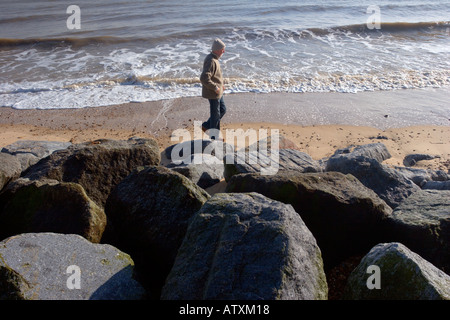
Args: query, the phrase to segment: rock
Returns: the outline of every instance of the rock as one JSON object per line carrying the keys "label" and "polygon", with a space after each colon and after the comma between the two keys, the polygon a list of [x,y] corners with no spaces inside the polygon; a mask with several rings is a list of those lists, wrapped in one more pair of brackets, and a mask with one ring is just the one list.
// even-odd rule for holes
{"label": "rock", "polygon": [[403,175],[408,179],[412,180],[415,184],[422,188],[424,187],[427,182],[432,181],[437,181],[441,182],[445,181],[450,180],[450,177],[445,171],[439,170],[434,171],[434,170],[405,167],[395,166],[394,169]]}
{"label": "rock", "polygon": [[230,194],[220,193],[210,198],[192,219],[174,265],[168,277],[161,296],[162,300],[305,300],[326,299],[328,290],[320,250],[312,234],[292,207],[270,199],[256,193],[242,194]]}
{"label": "rock", "polygon": [[172,155],[174,156],[174,160],[178,160],[187,158],[193,154],[199,153],[203,153],[203,150],[214,140],[199,139],[195,140],[189,140],[174,144],[168,147],[164,151],[165,155],[167,159],[172,160]]}
{"label": "rock", "polygon": [[[293,170],[301,172],[322,172],[322,167],[319,162],[313,159],[307,154],[298,150],[288,149],[281,149],[277,155],[272,158],[270,152],[268,156],[256,151],[237,152],[226,156],[224,176],[227,183],[233,175],[245,173],[260,173],[266,175],[272,175],[284,171]],[[272,167],[273,172],[269,171]],[[263,170],[267,170],[265,174]]]}
{"label": "rock", "polygon": [[439,158],[439,156],[435,156],[426,154],[410,154],[404,157],[403,164],[408,167],[414,166],[418,161],[427,160],[432,160],[436,158]]}
{"label": "rock", "polygon": [[444,190],[450,190],[450,180],[448,181],[429,181],[425,183],[422,187],[424,189]]}
{"label": "rock", "polygon": [[131,255],[136,263],[137,270],[142,277],[142,284],[152,287],[152,292],[157,293],[161,288],[165,278],[169,272],[185,234],[189,220],[201,207],[209,197],[207,193],[183,175],[164,167],[158,166],[137,169],[127,177],[113,190],[108,198],[105,209],[108,218],[112,223],[116,240],[112,244]]}
{"label": "rock", "polygon": [[389,205],[394,208],[405,199],[414,192],[421,189],[410,180],[395,170],[382,164],[383,161],[390,158],[391,156],[385,145],[381,143],[375,143],[366,145],[336,151],[334,155],[329,158],[326,165],[325,171],[335,171],[347,174],[352,174],[366,186],[376,192]]}
{"label": "rock", "polygon": [[364,157],[375,160],[381,163],[386,160],[392,157],[385,145],[381,143],[371,143],[373,144],[368,144],[354,147],[354,146],[342,149],[337,150],[331,158],[340,156],[344,155],[348,158],[353,158]]}
{"label": "rock", "polygon": [[20,233],[39,232],[71,233],[80,235],[92,242],[99,243],[106,226],[106,216],[102,208],[96,205],[87,195],[84,189],[79,184],[59,182],[55,180],[31,181],[27,179],[20,178],[10,184],[0,196],[0,240]]}
{"label": "rock", "polygon": [[41,141],[21,140],[2,148],[1,152],[8,153],[17,157],[22,166],[22,171],[25,171],[27,168],[36,163],[41,159],[46,157],[58,150],[66,149],[73,144],[69,142],[45,141]]}
{"label": "rock", "polygon": [[52,153],[58,150],[65,149],[73,144],[69,142],[46,141],[20,140],[13,143],[7,146],[2,148],[1,152],[8,153],[12,155],[26,154],[28,153],[40,159],[46,157]]}
{"label": "rock", "polygon": [[262,176],[258,174],[242,174],[233,176],[227,187],[226,192],[257,192],[270,198],[293,206],[316,239],[321,250],[326,267],[331,267],[349,256],[364,252],[364,254],[379,241],[383,233],[385,219],[392,211],[375,193],[361,184],[357,179],[350,175],[345,175],[336,172],[320,173],[303,173],[286,171],[273,176]]}
{"label": "rock", "polygon": [[[9,238],[0,243],[0,299],[51,300],[133,300],[145,298],[145,290],[133,277],[134,264],[129,255],[109,245],[103,244],[94,244],[77,235],[65,235],[53,233],[28,233]],[[80,274],[80,282],[75,278]]]}
{"label": "rock", "polygon": [[400,242],[438,267],[450,274],[450,191],[428,190],[422,190],[413,194],[394,210],[388,221],[390,237],[391,241]]}
{"label": "rock", "polygon": [[330,157],[326,166],[326,171],[335,171],[347,174],[351,174],[361,181],[363,185],[371,189],[392,208],[397,207],[401,202],[420,189],[415,183],[396,170],[382,164],[375,159],[368,158],[364,156],[349,156],[343,154]]}
{"label": "rock", "polygon": [[[376,246],[364,257],[359,265],[351,274],[348,280],[346,288],[344,292],[343,298],[351,300],[450,300],[450,277],[407,247],[400,243],[383,243]],[[377,271],[370,271],[369,266],[379,267],[380,283],[379,289],[375,288],[369,289],[368,282],[370,286],[376,284],[375,276]],[[370,280],[371,272],[374,278]]]}
{"label": "rock", "polygon": [[234,153],[234,148],[233,146],[218,140],[202,139],[198,139],[196,140],[189,140],[179,143],[170,146],[164,150],[165,156],[170,160],[179,161],[187,158],[194,154],[207,154],[215,156],[220,160],[228,153]]}
{"label": "rock", "polygon": [[106,140],[99,140],[92,142],[73,145],[64,150],[56,151],[49,156],[43,159],[29,169],[23,176],[31,180],[38,180],[42,178],[52,179],[63,182],[75,182],[80,184],[85,189],[88,196],[102,208],[110,192],[119,182],[133,171],[137,166],[152,165],[157,165],[160,161],[159,149],[156,141],[145,139],[130,139],[126,141]]}
{"label": "rock", "polygon": [[0,191],[11,181],[19,177],[21,173],[21,165],[18,159],[10,154],[4,153],[0,153]]}
{"label": "rock", "polygon": [[166,166],[169,168],[185,176],[202,188],[206,189],[220,182],[224,177],[224,163],[216,157],[208,154],[194,154],[184,160],[179,162],[173,162]]}

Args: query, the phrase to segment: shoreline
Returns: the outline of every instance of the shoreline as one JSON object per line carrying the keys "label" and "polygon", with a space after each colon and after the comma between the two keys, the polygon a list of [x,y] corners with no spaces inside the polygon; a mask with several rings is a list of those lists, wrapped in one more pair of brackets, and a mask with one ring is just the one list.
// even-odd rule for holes
{"label": "shoreline", "polygon": [[[337,124],[375,127],[380,129],[395,128],[418,125],[450,126],[450,110],[447,105],[450,94],[450,87],[443,88],[424,88],[381,91],[367,91],[355,93],[323,92],[292,93],[284,92],[260,93],[239,93],[225,94],[225,102],[227,106],[227,114],[221,123],[248,122],[268,122],[284,124],[295,124],[304,126]],[[106,125],[116,129],[118,124],[128,129],[132,125],[137,130],[147,130],[151,133],[156,133],[165,127],[178,128],[188,119],[203,120],[209,115],[209,106],[207,100],[199,96],[189,96],[144,102],[133,102],[95,107],[48,109],[44,106],[34,109],[17,109],[10,107],[0,107],[0,123],[28,124],[32,123],[49,126],[62,125],[61,112],[68,121],[76,120],[80,123],[68,123],[72,126],[76,124],[91,125]],[[86,119],[92,116],[99,117],[99,119]],[[48,119],[41,119],[45,115]],[[125,117],[125,121],[119,120]]]}
{"label": "shoreline", "polygon": [[[228,112],[222,120],[222,131],[241,129],[278,129],[281,134],[293,142],[298,148],[317,160],[332,155],[335,150],[350,146],[378,142],[385,143],[393,157],[387,163],[393,165],[400,165],[404,156],[411,153],[426,153],[439,156],[439,159],[423,162],[424,167],[448,170],[450,159],[450,112],[447,101],[450,89],[406,89],[399,91],[387,91],[363,92],[354,94],[334,93],[250,93],[228,94],[224,97]],[[175,129],[184,129],[193,132],[195,121],[204,121],[209,115],[208,101],[200,97],[187,97],[165,100],[76,109],[14,109],[7,107],[0,107],[0,148],[19,140],[69,141],[75,143],[103,139],[127,139],[134,136],[145,138],[153,138],[157,141],[161,151],[173,143],[170,138]]]}

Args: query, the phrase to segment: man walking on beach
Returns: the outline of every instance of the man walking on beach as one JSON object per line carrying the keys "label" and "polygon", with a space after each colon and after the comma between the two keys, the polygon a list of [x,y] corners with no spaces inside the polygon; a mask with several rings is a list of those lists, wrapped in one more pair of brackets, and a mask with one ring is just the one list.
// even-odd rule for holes
{"label": "man walking on beach", "polygon": [[210,118],[202,124],[202,130],[204,131],[211,130],[208,132],[212,140],[213,139],[219,139],[220,130],[220,121],[226,112],[226,108],[223,97],[224,87],[224,83],[221,68],[219,62],[219,60],[225,51],[225,44],[219,39],[215,39],[212,45],[212,49],[211,53],[207,55],[204,61],[203,70],[200,79],[202,86],[202,97],[208,99],[210,104]]}

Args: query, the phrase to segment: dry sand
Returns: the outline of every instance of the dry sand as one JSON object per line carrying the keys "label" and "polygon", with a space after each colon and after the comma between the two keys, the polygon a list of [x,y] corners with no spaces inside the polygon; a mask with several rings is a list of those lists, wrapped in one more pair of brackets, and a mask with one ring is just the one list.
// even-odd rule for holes
{"label": "dry sand", "polygon": [[[222,130],[226,142],[226,130],[249,129],[253,130],[266,129],[269,135],[275,128],[288,139],[295,143],[299,150],[306,152],[315,159],[319,159],[330,156],[337,149],[350,146],[378,142],[385,143],[393,157],[385,162],[391,165],[401,165],[405,156],[412,153],[423,153],[440,156],[436,159],[420,162],[417,167],[450,170],[450,109],[448,103],[449,89],[440,90],[407,90],[387,92],[373,92],[353,94],[312,93],[308,94],[240,94],[226,95],[227,113],[222,122]],[[18,110],[4,107],[0,109],[0,148],[19,140],[69,141],[76,143],[106,138],[115,139],[127,139],[133,136],[156,139],[161,150],[176,142],[170,139],[175,129],[185,129],[193,134],[194,121],[204,121],[209,114],[208,101],[199,97],[126,104],[93,108],[54,110]]]}

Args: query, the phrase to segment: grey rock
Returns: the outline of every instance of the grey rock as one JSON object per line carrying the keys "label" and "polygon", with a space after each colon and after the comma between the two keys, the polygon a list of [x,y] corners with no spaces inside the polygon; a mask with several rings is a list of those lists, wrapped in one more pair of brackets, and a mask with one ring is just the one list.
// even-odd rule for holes
{"label": "grey rock", "polygon": [[39,141],[25,140],[21,140],[13,143],[7,146],[2,148],[1,152],[10,153],[8,154],[15,155],[27,153],[31,154],[38,158],[43,158],[58,150],[65,149],[73,144],[69,142],[47,141]]}
{"label": "grey rock", "polygon": [[346,148],[337,150],[331,158],[342,155],[344,155],[348,158],[364,157],[375,160],[381,163],[386,160],[392,157],[385,145],[381,143],[372,143],[368,144],[359,146],[353,146]]}
{"label": "grey rock", "polygon": [[[450,277],[407,247],[400,243],[383,243],[376,246],[364,257],[359,265],[351,274],[349,278],[343,295],[343,299],[357,300],[450,300]],[[380,273],[380,285],[379,289],[375,288],[369,289],[368,282],[371,288],[376,283],[375,276],[375,271],[370,270],[368,266],[375,266],[379,268]],[[372,273],[374,279],[369,279]]]}
{"label": "grey rock", "polygon": [[321,249],[324,261],[327,268],[335,265],[351,255],[365,253],[382,239],[385,226],[385,220],[393,210],[371,190],[367,188],[351,175],[344,175],[338,172],[318,173],[301,173],[292,171],[280,173],[274,176],[262,176],[258,174],[241,174],[233,176],[226,188],[226,192],[257,192],[275,200],[292,205],[299,214],[316,239]]}
{"label": "grey rock", "polygon": [[50,232],[81,235],[91,242],[99,243],[106,226],[106,216],[102,208],[96,205],[87,195],[83,187],[75,183],[61,183],[55,180],[31,181],[27,179],[20,178],[9,184],[0,197],[0,240],[20,233],[39,232]]}
{"label": "grey rock", "polygon": [[73,144],[69,142],[45,141],[41,141],[21,140],[2,148],[1,152],[10,154],[16,156],[22,166],[22,171],[25,171],[27,168],[36,163],[41,159],[46,157],[58,150],[66,149]]}
{"label": "grey rock", "polygon": [[420,168],[405,167],[395,166],[394,169],[403,175],[408,179],[412,180],[415,184],[422,188],[424,187],[427,182],[434,181],[442,182],[450,180],[450,176],[444,171],[440,170],[420,169]]}
{"label": "grey rock", "polygon": [[230,154],[224,159],[225,165],[224,177],[227,182],[230,180],[233,175],[245,173],[259,173],[265,175],[271,175],[286,171],[293,170],[301,172],[322,172],[322,165],[305,153],[294,149],[282,149],[275,153],[271,153],[270,148],[267,153],[257,151],[243,150],[238,150],[235,154]]}
{"label": "grey rock", "polygon": [[436,158],[439,158],[439,156],[435,156],[427,154],[410,154],[404,157],[403,164],[408,167],[414,166],[418,161],[427,160],[432,160]]}
{"label": "grey rock", "polygon": [[444,190],[450,190],[450,180],[448,181],[429,181],[425,183],[422,187],[424,189]]}
{"label": "grey rock", "polygon": [[194,154],[207,154],[215,156],[221,161],[226,154],[234,152],[234,147],[231,145],[219,140],[198,139],[196,140],[189,140],[178,143],[170,146],[164,150],[166,158],[170,160],[179,161],[187,158]]}
{"label": "grey rock", "polygon": [[450,191],[430,190],[422,190],[413,194],[395,209],[389,218],[388,222],[390,233],[390,239],[396,242],[400,242],[438,267],[449,273],[450,273]]}
{"label": "grey rock", "polygon": [[[373,143],[352,148],[348,148],[336,151],[334,155],[329,158],[326,165],[325,171],[335,171],[353,175],[357,178],[367,187],[373,190],[389,205],[394,208],[405,199],[414,192],[421,189],[411,180],[406,175],[402,174],[396,170],[382,164],[383,161],[389,159],[391,156],[385,145],[381,143]],[[421,183],[421,180],[416,182]]]}
{"label": "grey rock", "polygon": [[111,244],[130,254],[136,263],[138,273],[142,275],[142,283],[152,288],[152,292],[156,294],[161,288],[165,278],[169,272],[185,234],[189,220],[209,198],[209,194],[186,177],[176,172],[161,166],[138,168],[114,188],[107,200],[105,210],[108,220],[112,223],[114,236]]}
{"label": "grey rock", "polygon": [[82,185],[89,197],[102,208],[111,190],[124,178],[128,175],[136,168],[140,166],[159,164],[160,160],[159,148],[155,140],[149,139],[130,139],[126,141],[116,140],[99,140],[92,142],[73,145],[63,150],[56,151],[49,156],[43,159],[31,167],[23,176],[31,180],[38,180],[44,178],[52,179],[63,182],[74,182]]}
{"label": "grey rock", "polygon": [[363,185],[371,189],[390,206],[393,208],[397,207],[400,203],[414,193],[420,190],[419,186],[399,172],[385,165],[374,159],[363,156],[349,156],[341,154],[341,155],[332,156],[327,162],[326,171],[335,171],[347,174],[351,174],[361,181]]}
{"label": "grey rock", "polygon": [[205,154],[194,154],[182,161],[170,163],[167,167],[185,176],[201,187],[205,189],[218,183],[224,178],[224,166],[223,162],[213,155]]}
{"label": "grey rock", "polygon": [[22,172],[22,168],[20,163],[18,159],[10,154],[4,153],[0,153],[0,191],[11,181],[18,178]]}
{"label": "grey rock", "polygon": [[222,193],[215,195],[207,201],[198,213],[193,217],[173,267],[168,277],[161,296],[162,300],[205,300],[313,300],[327,299],[328,291],[320,250],[312,234],[292,207],[270,199],[256,193],[242,194],[228,194]]}
{"label": "grey rock", "polygon": [[[0,242],[0,283],[5,285],[0,285],[0,299],[49,300],[136,300],[145,298],[146,293],[142,286],[135,280],[133,275],[134,265],[129,255],[109,245],[103,244],[93,244],[82,237],[77,235],[65,235],[53,233],[29,233],[12,237]],[[80,271],[79,290],[75,278],[78,271]]]}

